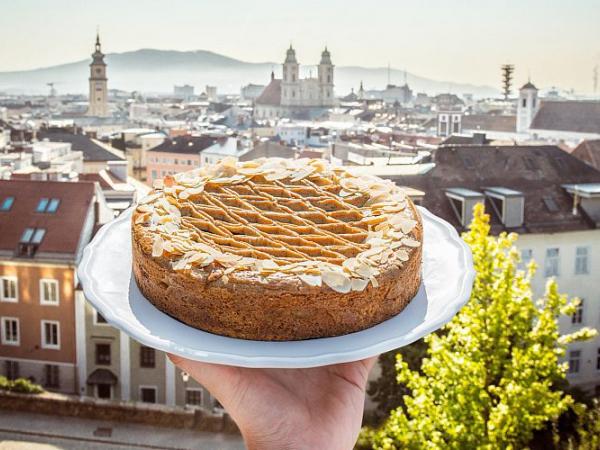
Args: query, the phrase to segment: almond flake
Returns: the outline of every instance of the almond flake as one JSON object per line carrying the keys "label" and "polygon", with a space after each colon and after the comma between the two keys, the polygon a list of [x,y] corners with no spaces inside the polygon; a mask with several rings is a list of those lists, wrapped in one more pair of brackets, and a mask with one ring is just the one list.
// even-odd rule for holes
{"label": "almond flake", "polygon": [[374,288],[375,288],[379,287],[379,283],[378,282],[374,276],[372,276],[369,278]]}
{"label": "almond flake", "polygon": [[324,283],[332,289],[337,292],[342,293],[346,293],[350,292],[351,288],[351,283],[350,279],[342,273],[337,271],[331,270],[323,270],[321,276]]}
{"label": "almond flake", "polygon": [[162,256],[164,248],[164,242],[161,236],[156,236],[153,243],[152,250],[152,257],[158,257]]}
{"label": "almond flake", "polygon": [[351,280],[351,284],[352,290],[357,291],[362,291],[366,288],[368,284],[368,279],[363,279],[355,278]]}
{"label": "almond flake", "polygon": [[422,244],[420,242],[410,237],[406,237],[401,240],[402,244],[407,246],[410,247],[418,247]]}
{"label": "almond flake", "polygon": [[297,276],[302,280],[302,281],[310,286],[317,287],[321,287],[322,283],[322,277],[318,275],[301,274]]}

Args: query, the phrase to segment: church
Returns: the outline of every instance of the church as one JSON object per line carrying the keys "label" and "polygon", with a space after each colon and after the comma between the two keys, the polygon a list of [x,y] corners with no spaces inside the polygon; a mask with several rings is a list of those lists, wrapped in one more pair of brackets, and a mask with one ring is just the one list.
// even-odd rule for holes
{"label": "church", "polygon": [[285,60],[282,66],[283,79],[276,79],[272,71],[271,76],[271,81],[255,101],[254,115],[255,119],[273,119],[283,117],[306,119],[317,117],[336,105],[336,100],[334,96],[334,65],[332,64],[330,52],[325,48],[321,54],[321,59],[317,68],[317,77],[300,78],[299,70],[300,66],[296,58],[295,50],[290,46],[287,51]]}

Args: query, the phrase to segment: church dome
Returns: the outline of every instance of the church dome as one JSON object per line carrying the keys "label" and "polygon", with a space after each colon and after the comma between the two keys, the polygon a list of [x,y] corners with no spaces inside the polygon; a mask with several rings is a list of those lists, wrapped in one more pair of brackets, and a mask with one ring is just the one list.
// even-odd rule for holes
{"label": "church dome", "polygon": [[297,63],[295,52],[294,48],[293,50],[291,43],[290,46],[286,53],[286,56],[285,63]]}
{"label": "church dome", "polygon": [[321,55],[321,59],[320,64],[331,64],[330,52],[328,50],[326,46]]}

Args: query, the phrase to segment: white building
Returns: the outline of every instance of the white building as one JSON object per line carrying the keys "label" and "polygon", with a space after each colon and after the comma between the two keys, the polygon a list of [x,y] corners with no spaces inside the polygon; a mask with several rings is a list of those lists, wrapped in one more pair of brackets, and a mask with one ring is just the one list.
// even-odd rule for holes
{"label": "white building", "polygon": [[232,157],[237,159],[252,149],[244,145],[243,141],[232,137],[224,137],[218,139],[216,143],[202,151],[200,155],[200,166],[214,164],[227,157]]}

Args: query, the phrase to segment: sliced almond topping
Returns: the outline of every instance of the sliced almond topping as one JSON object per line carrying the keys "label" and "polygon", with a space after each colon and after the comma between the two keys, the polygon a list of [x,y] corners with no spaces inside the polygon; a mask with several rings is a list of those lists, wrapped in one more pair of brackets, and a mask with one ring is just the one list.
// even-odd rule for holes
{"label": "sliced almond topping", "polygon": [[152,248],[152,257],[158,257],[162,256],[164,248],[164,242],[161,236],[157,235],[158,236],[155,236]]}

